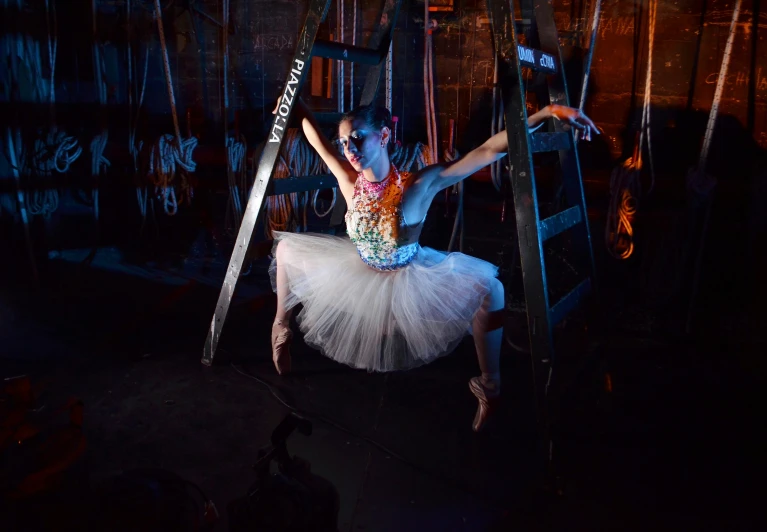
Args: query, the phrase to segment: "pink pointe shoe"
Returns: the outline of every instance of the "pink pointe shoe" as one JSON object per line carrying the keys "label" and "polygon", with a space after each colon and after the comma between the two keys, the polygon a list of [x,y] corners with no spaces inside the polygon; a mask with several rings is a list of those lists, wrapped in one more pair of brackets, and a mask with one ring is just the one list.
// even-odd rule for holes
{"label": "pink pointe shoe", "polygon": [[478,400],[479,404],[473,421],[472,428],[475,432],[479,432],[484,426],[491,414],[495,411],[500,400],[500,384],[494,381],[486,381],[481,377],[475,377],[469,380],[469,387],[472,393]]}
{"label": "pink pointe shoe", "polygon": [[272,352],[273,363],[279,375],[283,375],[289,373],[291,369],[291,358],[289,348],[292,338],[292,331],[280,321],[273,324],[271,336]]}

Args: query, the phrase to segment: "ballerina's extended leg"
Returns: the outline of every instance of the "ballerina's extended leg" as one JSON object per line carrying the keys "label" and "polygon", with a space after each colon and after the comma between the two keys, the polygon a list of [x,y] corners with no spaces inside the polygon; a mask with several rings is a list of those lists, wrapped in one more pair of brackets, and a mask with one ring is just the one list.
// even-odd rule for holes
{"label": "ballerina's extended leg", "polygon": [[486,298],[482,307],[475,317],[473,325],[473,334],[480,368],[482,372],[482,376],[472,378],[469,382],[470,389],[477,399],[479,403],[472,426],[473,430],[477,432],[482,429],[488,418],[499,402],[501,381],[500,376],[500,354],[503,331],[504,299],[503,285],[495,279],[492,290]]}
{"label": "ballerina's extended leg", "polygon": [[279,242],[276,251],[276,273],[277,295],[277,310],[271,333],[272,354],[273,362],[279,375],[287,374],[291,369],[291,359],[289,349],[292,338],[292,332],[289,326],[292,310],[286,310],[285,305],[289,292],[289,288],[285,266],[285,256],[288,252],[286,242]]}

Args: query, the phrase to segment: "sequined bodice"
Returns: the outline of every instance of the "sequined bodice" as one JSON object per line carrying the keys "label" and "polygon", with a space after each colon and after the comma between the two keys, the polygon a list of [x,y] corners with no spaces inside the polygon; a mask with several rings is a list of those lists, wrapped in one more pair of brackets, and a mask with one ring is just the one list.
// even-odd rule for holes
{"label": "sequined bodice", "polygon": [[370,183],[360,173],[355,184],[352,204],[345,215],[348,235],[357,248],[359,255],[366,264],[378,270],[395,270],[403,267],[410,263],[420,248],[418,241],[422,224],[410,227],[406,224],[402,209],[402,203],[405,185],[410,177],[410,173],[399,173],[392,165],[392,171],[386,179],[378,183]]}

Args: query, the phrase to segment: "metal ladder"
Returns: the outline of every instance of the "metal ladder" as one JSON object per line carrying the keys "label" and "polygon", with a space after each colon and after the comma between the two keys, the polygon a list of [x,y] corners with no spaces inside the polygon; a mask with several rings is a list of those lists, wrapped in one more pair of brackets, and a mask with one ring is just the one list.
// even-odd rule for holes
{"label": "metal ladder", "polygon": [[[514,19],[514,0],[487,0],[492,23],[495,52],[498,56],[499,71],[498,76],[504,108],[508,136],[511,179],[508,187],[512,190],[525,297],[541,450],[545,455],[549,476],[552,468],[553,443],[550,431],[553,405],[548,394],[555,366],[553,328],[573,310],[596,285],[595,268],[580,166],[574,132],[565,130],[561,122],[552,119],[553,132],[530,133],[527,126],[526,96],[524,91],[522,66],[547,75],[549,103],[569,106],[569,98],[564,74],[562,57],[551,0],[532,0],[535,7],[523,6],[523,12],[531,12],[532,34],[538,33],[540,51],[518,45],[517,30]],[[581,268],[589,272],[566,296],[552,305],[550,301],[543,245],[546,241],[567,230],[571,231],[575,259]],[[567,209],[545,219],[540,218],[533,159],[533,153],[558,151]]]}
{"label": "metal ladder", "polygon": [[[320,24],[325,20],[332,0],[312,0],[309,6],[304,25],[298,40],[296,49],[277,112],[274,116],[263,150],[245,211],[205,343],[202,363],[208,366],[212,365],[222,330],[243,264],[266,196],[276,193],[286,193],[292,190],[276,190],[275,186],[269,187],[284,139],[284,134],[289,124],[294,106],[308,73],[312,57],[322,57],[370,65],[360,99],[360,105],[373,103],[377,93],[381,74],[391,41],[394,27],[401,5],[401,0],[384,0],[378,26],[371,36],[367,47],[352,46],[337,42],[325,41],[316,39]],[[319,180],[329,181],[333,176],[318,176]]]}

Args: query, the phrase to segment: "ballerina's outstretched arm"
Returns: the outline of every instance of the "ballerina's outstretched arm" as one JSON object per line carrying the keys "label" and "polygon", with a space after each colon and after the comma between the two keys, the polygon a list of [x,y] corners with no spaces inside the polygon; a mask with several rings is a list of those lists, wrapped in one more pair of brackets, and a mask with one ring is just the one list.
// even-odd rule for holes
{"label": "ballerina's outstretched arm", "polygon": [[[506,155],[508,151],[508,138],[506,130],[496,134],[480,146],[469,152],[464,156],[454,161],[431,165],[421,170],[414,181],[414,187],[419,188],[423,198],[429,202],[440,191],[457,183]],[[532,129],[538,127],[546,120],[553,117],[564,122],[578,130],[579,137],[585,140],[591,140],[591,132],[599,134],[597,127],[582,111],[570,107],[555,105],[549,105],[528,117],[528,127]]]}
{"label": "ballerina's outstretched arm", "polygon": [[[352,195],[357,174],[347,159],[340,155],[326,136],[322,131],[315,118],[301,98],[296,101],[296,112],[306,139],[327,166],[336,179],[343,195],[348,202]],[[276,106],[273,115],[277,110]]]}

